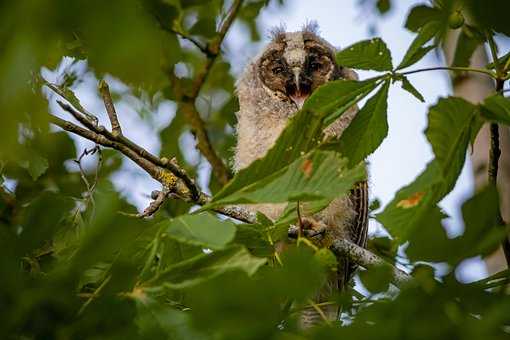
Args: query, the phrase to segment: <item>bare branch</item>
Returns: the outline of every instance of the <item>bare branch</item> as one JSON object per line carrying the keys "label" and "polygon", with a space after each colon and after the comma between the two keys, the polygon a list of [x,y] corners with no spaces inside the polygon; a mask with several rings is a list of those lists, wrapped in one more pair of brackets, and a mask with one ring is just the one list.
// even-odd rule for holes
{"label": "bare branch", "polygon": [[141,218],[145,218],[151,216],[155,213],[156,213],[166,200],[167,197],[170,193],[168,189],[164,188],[160,191],[153,191],[151,194],[151,198],[152,196],[153,200],[149,205],[143,212],[142,214],[138,214],[137,217]]}
{"label": "bare branch", "polygon": [[[181,199],[201,205],[205,205],[210,201],[210,197],[198,189],[191,178],[176,164],[175,160],[161,159],[149,153],[145,150],[132,142],[125,144],[121,141],[126,141],[125,137],[117,141],[112,135],[107,132],[103,134],[88,130],[70,122],[52,115],[50,115],[50,122],[69,132],[73,133],[100,145],[118,150],[123,154],[132,160],[154,178],[161,183],[164,188],[168,188],[171,193],[175,193]],[[246,223],[256,223],[256,217],[254,213],[240,207],[226,207],[213,210],[221,214]],[[193,196],[187,183],[193,183],[192,187],[196,190],[197,194]]]}
{"label": "bare branch", "polygon": [[111,124],[112,130],[113,135],[120,136],[122,135],[122,131],[118,119],[109,89],[109,87],[105,80],[101,80],[99,84],[99,91],[103,100],[109,119]]}

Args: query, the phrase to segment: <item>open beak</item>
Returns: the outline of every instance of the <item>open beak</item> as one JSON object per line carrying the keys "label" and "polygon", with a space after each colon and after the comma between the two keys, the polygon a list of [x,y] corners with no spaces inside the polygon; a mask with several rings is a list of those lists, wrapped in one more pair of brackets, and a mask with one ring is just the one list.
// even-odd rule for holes
{"label": "open beak", "polygon": [[294,81],[296,88],[296,89],[295,93],[289,96],[292,101],[297,105],[298,109],[302,109],[304,103],[309,96],[311,94],[301,91],[304,90],[300,88],[300,76],[301,70],[298,66],[293,68]]}

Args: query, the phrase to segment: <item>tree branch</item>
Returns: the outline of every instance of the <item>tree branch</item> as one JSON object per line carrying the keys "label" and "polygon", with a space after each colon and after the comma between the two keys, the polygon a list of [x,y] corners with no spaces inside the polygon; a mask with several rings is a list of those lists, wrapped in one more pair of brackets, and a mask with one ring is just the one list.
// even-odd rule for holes
{"label": "tree branch", "polygon": [[101,80],[99,84],[99,91],[103,100],[112,128],[112,134],[117,136],[121,136],[122,132],[121,127],[118,120],[117,114],[115,110],[110,92],[109,87],[105,80]]}
{"label": "tree branch", "polygon": [[[220,26],[216,36],[211,42],[207,44],[205,51],[201,49],[205,54],[207,59],[202,69],[196,76],[189,92],[183,95],[180,101],[182,102],[181,108],[191,126],[192,131],[197,141],[197,148],[201,153],[210,163],[214,174],[221,184],[226,184],[231,177],[231,173],[223,161],[214,149],[207,133],[206,127],[204,122],[195,106],[195,102],[199,95],[216,60],[220,53],[220,47],[238,12],[244,0],[235,0],[227,13]],[[185,36],[180,35],[192,42],[194,41]]]}
{"label": "tree branch", "polygon": [[[367,269],[371,267],[383,265],[388,265],[392,267],[392,282],[395,286],[400,287],[411,280],[411,276],[405,272],[399,269],[368,250],[346,239],[336,239],[330,247],[330,249],[337,257],[346,257],[353,262]],[[308,239],[322,235],[322,232],[309,229],[304,229],[303,232]],[[295,226],[291,226],[288,231],[288,238],[297,238],[300,232],[299,228]]]}
{"label": "tree branch", "polygon": [[392,266],[392,282],[395,286],[400,287],[407,283],[411,280],[411,276],[405,272],[399,269],[368,250],[357,245],[345,239],[338,239],[333,242],[330,248],[336,256],[345,256],[355,263],[367,269],[375,266],[388,265]]}

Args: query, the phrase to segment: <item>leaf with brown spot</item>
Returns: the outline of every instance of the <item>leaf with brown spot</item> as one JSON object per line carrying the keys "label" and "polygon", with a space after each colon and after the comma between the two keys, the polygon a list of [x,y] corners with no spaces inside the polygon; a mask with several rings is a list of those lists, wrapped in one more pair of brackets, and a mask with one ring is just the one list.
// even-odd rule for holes
{"label": "leaf with brown spot", "polygon": [[305,175],[306,178],[308,178],[311,176],[313,169],[313,164],[311,160],[307,158],[308,159],[305,159],[302,165],[301,169]]}
{"label": "leaf with brown spot", "polygon": [[403,200],[399,201],[396,206],[402,208],[406,209],[411,208],[419,204],[421,200],[425,194],[425,192],[416,192],[408,198]]}

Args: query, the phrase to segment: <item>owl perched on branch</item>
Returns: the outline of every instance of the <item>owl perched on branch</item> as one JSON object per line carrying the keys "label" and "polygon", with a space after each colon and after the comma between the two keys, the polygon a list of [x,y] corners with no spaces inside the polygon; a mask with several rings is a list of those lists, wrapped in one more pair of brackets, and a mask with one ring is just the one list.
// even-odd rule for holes
{"label": "owl perched on branch", "polygon": [[[335,63],[335,48],[318,35],[316,24],[310,24],[297,32],[285,32],[283,28],[275,30],[272,34],[272,40],[264,50],[248,64],[237,84],[237,94],[239,98],[240,109],[237,115],[238,120],[237,131],[238,140],[235,156],[235,167],[236,171],[246,167],[255,160],[264,156],[274,143],[286,125],[289,118],[301,108],[305,100],[320,86],[329,81],[340,79],[357,79],[357,75],[351,70]],[[368,199],[366,182],[361,182],[354,187],[349,195],[340,197],[334,200],[322,211],[312,216],[304,216],[303,225],[307,228],[315,228],[319,225],[327,226],[324,240],[332,240],[336,238],[346,238],[364,247],[366,245],[367,231]],[[330,279],[328,283],[316,297],[316,302],[327,301],[335,291],[344,289],[353,274],[354,266],[344,259],[339,259],[339,267],[335,277]],[[354,107],[347,111],[324,131],[326,137],[340,136],[356,114],[358,108]],[[284,209],[286,204],[260,204],[249,208],[262,212],[272,219],[277,219]],[[300,322],[306,327],[319,321],[321,317],[314,309],[304,311]],[[338,307],[324,310],[328,318],[336,320]]]}

